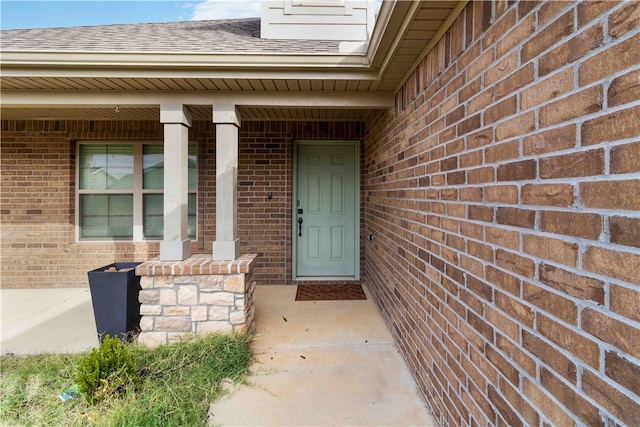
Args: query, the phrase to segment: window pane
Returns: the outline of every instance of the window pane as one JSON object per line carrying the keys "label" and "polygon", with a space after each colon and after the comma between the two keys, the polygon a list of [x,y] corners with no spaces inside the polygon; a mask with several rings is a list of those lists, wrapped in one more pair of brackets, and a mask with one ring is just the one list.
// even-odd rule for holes
{"label": "window pane", "polygon": [[94,145],[84,144],[80,146],[80,165],[79,172],[81,189],[96,189],[100,190],[111,189],[133,189],[133,146],[112,144],[104,145]]}
{"label": "window pane", "polygon": [[188,151],[188,186],[189,190],[195,190],[197,186],[197,145],[193,144],[189,144]]}
{"label": "window pane", "polygon": [[106,145],[81,145],[79,152],[79,183],[80,189],[106,189],[106,168],[107,160]]}
{"label": "window pane", "polygon": [[116,195],[80,195],[80,238],[95,238],[99,239],[114,238],[133,238],[133,196],[125,194],[118,194]]}
{"label": "window pane", "polygon": [[188,197],[188,237],[191,239],[196,239],[197,229],[197,201],[196,194],[189,194]]}
{"label": "window pane", "polygon": [[143,229],[144,237],[148,239],[162,239],[163,235],[163,194],[145,194],[143,197]]}
{"label": "window pane", "polygon": [[[163,194],[145,194],[143,197],[143,225],[144,237],[147,239],[162,239],[164,230],[163,211]],[[188,226],[187,230],[189,239],[196,239],[197,215],[196,194],[188,194]]]}
{"label": "window pane", "polygon": [[143,188],[148,189],[163,189],[164,172],[163,145],[153,145],[145,144],[143,147]]}

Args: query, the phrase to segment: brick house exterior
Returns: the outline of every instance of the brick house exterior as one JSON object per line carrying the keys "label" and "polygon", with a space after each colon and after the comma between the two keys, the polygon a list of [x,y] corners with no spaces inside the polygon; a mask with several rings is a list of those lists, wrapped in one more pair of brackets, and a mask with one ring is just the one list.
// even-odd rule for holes
{"label": "brick house exterior", "polygon": [[[369,287],[430,408],[440,425],[573,425],[632,426],[640,423],[640,3],[604,1],[572,2],[517,2],[497,0],[467,3],[398,84],[391,109],[377,108],[357,120],[247,120],[239,128],[238,220],[241,251],[259,253],[254,279],[260,284],[295,284],[291,275],[293,141],[299,139],[352,139],[361,141],[360,280]],[[86,243],[75,241],[75,140],[162,139],[162,124],[153,120],[38,120],[7,117],[3,106],[2,137],[2,287],[84,286],[86,270],[116,259],[146,260],[159,255],[158,243]],[[188,132],[199,143],[198,235],[203,237],[191,243],[193,253],[209,253],[215,230],[215,129],[211,121],[196,119]]]}

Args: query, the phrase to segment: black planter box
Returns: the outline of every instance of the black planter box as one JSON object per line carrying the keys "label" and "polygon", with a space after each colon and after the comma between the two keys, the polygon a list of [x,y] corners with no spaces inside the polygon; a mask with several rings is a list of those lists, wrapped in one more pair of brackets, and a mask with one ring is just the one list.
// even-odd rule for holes
{"label": "black planter box", "polygon": [[[140,320],[140,305],[139,301],[140,277],[135,275],[135,267],[142,263],[118,262],[88,272],[88,277],[98,337],[101,343],[104,335],[117,336],[124,341],[130,341],[139,328]],[[127,268],[129,271],[119,271]],[[118,271],[105,271],[114,269]]]}

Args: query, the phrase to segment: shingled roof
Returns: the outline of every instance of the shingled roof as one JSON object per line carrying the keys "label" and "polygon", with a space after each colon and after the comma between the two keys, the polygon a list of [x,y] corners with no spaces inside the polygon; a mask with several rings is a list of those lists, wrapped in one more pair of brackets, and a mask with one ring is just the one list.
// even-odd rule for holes
{"label": "shingled roof", "polygon": [[339,42],[318,40],[276,40],[260,38],[260,18],[255,18],[242,19],[194,21],[163,23],[125,24],[112,25],[10,30],[0,31],[0,46],[3,51],[76,51],[99,52],[173,52],[216,53],[265,53],[269,52],[288,53],[337,53],[339,49]]}

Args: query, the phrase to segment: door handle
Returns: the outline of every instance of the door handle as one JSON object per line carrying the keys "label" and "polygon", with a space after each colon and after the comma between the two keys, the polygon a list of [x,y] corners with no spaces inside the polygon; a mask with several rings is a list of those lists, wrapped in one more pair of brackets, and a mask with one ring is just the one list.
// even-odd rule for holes
{"label": "door handle", "polygon": [[302,227],[303,219],[302,217],[298,217],[297,221],[298,223],[298,236],[301,237],[302,235]]}

